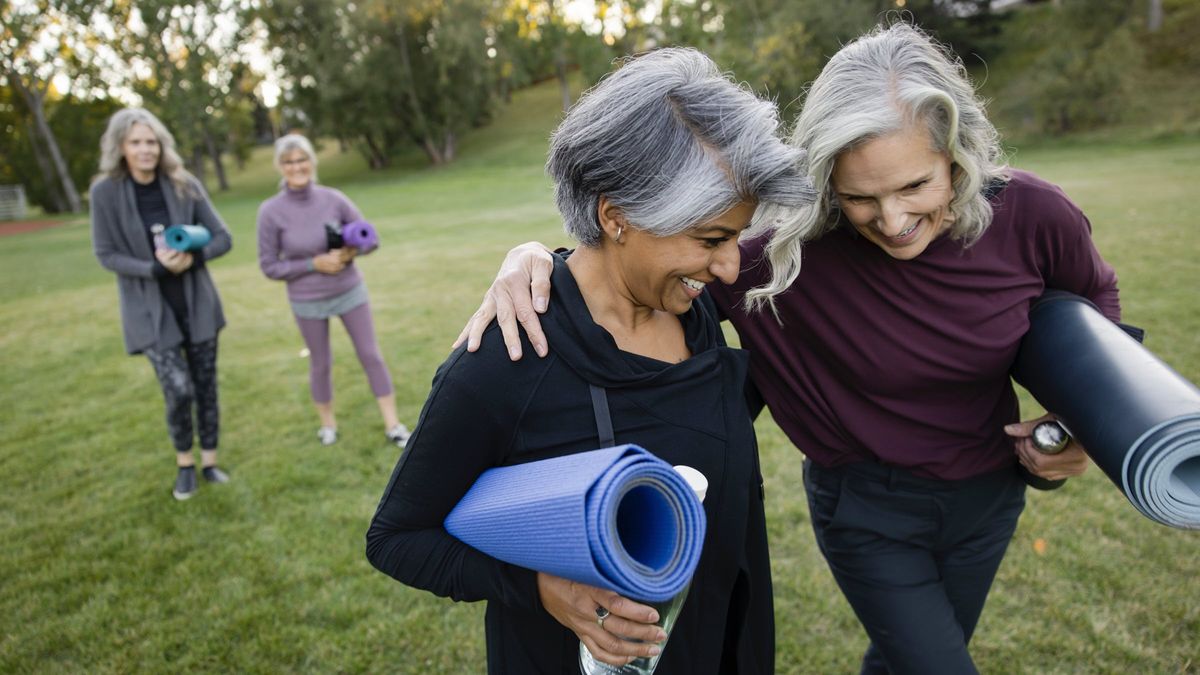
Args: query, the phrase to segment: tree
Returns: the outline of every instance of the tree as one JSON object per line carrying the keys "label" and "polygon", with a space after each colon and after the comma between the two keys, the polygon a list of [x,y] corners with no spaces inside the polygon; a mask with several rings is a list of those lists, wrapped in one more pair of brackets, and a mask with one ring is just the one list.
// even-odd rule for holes
{"label": "tree", "polygon": [[364,0],[358,1],[281,0],[261,8],[256,17],[266,25],[270,42],[291,82],[287,102],[311,125],[311,133],[326,133],[355,144],[373,168],[386,167],[404,146],[417,144],[434,166],[454,160],[460,133],[487,120],[494,101],[498,74],[488,54],[488,4],[479,0]]}
{"label": "tree", "polygon": [[82,201],[48,117],[46,108],[47,98],[51,91],[51,81],[63,60],[53,53],[52,44],[64,49],[64,38],[71,30],[70,17],[55,10],[49,2],[41,2],[19,9],[5,0],[0,7],[0,75],[23,103],[29,115],[29,142],[46,185],[50,210],[56,212],[82,212]]}
{"label": "tree", "polygon": [[130,63],[130,86],[170,128],[190,170],[204,181],[206,159],[212,163],[220,190],[229,189],[223,159],[233,129],[249,125],[253,107],[240,104],[244,99],[238,78],[249,77],[236,47],[246,34],[237,0],[142,0],[136,4],[115,0],[110,0],[107,9],[116,18],[120,54]]}

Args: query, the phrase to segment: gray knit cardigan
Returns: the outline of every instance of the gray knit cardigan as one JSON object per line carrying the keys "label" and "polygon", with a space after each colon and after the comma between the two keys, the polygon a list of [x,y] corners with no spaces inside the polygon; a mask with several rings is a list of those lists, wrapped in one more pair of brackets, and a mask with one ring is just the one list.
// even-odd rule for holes
{"label": "gray knit cardigan", "polygon": [[[155,258],[136,204],[132,181],[129,177],[109,178],[98,180],[90,190],[90,202],[94,253],[102,266],[116,274],[125,347],[129,354],[137,354],[150,347],[165,349],[181,344],[183,336],[153,274]],[[211,240],[202,251],[203,261],[210,261],[228,252],[232,244],[231,235],[209,200],[201,184],[193,179],[191,186],[196,197],[179,196],[169,178],[159,175],[171,224],[201,224],[211,232]],[[213,339],[225,324],[221,303],[206,264],[190,268],[181,274],[188,311],[188,323],[193,343]]]}

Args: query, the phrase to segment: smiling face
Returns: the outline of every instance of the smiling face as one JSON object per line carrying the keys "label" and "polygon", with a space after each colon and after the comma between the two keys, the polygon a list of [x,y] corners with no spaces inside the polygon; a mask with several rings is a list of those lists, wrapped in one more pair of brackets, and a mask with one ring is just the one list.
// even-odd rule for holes
{"label": "smiling face", "polygon": [[954,195],[952,184],[951,161],[946,154],[932,149],[928,133],[922,128],[907,128],[872,140],[841,154],[833,165],[832,182],[842,212],[859,233],[874,243],[890,256],[900,260],[911,260],[924,252],[928,245],[947,230],[953,220],[949,205]]}
{"label": "smiling face", "polygon": [[133,179],[142,184],[153,182],[161,153],[160,141],[148,125],[140,123],[134,123],[126,134],[122,144],[122,153],[129,172]]}
{"label": "smiling face", "polygon": [[313,171],[313,164],[311,159],[303,150],[294,149],[279,157],[279,161],[281,173],[288,188],[295,190],[302,189],[312,181]]}
{"label": "smiling face", "polygon": [[742,202],[721,215],[678,234],[661,237],[630,227],[623,229],[620,264],[625,284],[635,304],[679,315],[687,312],[706,284],[718,280],[730,285],[735,281],[740,270],[740,256],[737,238],[748,226],[757,206],[754,202]]}

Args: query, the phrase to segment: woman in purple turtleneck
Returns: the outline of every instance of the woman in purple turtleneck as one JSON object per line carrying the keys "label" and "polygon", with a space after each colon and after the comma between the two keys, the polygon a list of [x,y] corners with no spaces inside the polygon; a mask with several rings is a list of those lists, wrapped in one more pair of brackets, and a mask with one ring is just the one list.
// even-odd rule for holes
{"label": "woman in purple turtleneck", "polygon": [[330,223],[338,226],[363,219],[355,205],[340,191],[316,184],[317,157],[310,142],[304,136],[289,133],[275,143],[275,164],[283,178],[280,192],[260,206],[257,223],[260,268],[268,278],[285,281],[293,314],[310,354],[310,390],[321,424],[316,435],[325,446],[337,441],[337,429],[332,400],[332,355],[329,336],[329,318],[338,316],[348,332],[382,414],[388,440],[403,448],[410,432],[398,419],[391,379],[376,340],[367,291],[353,258],[361,252],[352,247],[328,249],[325,224]]}

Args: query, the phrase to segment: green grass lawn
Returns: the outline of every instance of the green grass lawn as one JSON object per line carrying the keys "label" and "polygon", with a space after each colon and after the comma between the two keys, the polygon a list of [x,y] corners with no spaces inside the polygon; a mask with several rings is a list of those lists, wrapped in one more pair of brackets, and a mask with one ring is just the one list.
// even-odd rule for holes
{"label": "green grass lawn", "polygon": [[[222,452],[234,481],[179,504],[169,497],[174,471],[157,385],[147,361],[123,355],[114,280],[92,257],[86,219],[50,230],[0,239],[0,610],[0,672],[484,672],[482,605],[455,604],[402,586],[372,570],[364,557],[364,531],[398,453],[385,443],[373,399],[344,332],[335,329],[335,383],[342,440],[330,449],[318,445],[307,389],[306,364],[281,284],[263,279],[255,263],[254,220],[258,204],[275,189],[268,153],[262,150],[215,202],[234,233],[234,251],[211,265],[230,321],[221,339]],[[387,172],[367,172],[357,155],[324,145],[321,180],[346,192],[380,230],[384,247],[360,263],[371,290],[379,337],[394,376],[402,419],[415,421],[435,371],[509,246],[530,239],[565,243],[542,167],[547,135],[557,119],[556,89],[547,87],[522,92],[491,126],[466,136],[456,165],[432,171],[415,152]],[[1196,672],[1200,667],[1200,535],[1166,528],[1143,518],[1095,468],[1057,493],[1033,494],[972,646],[980,668],[987,673]],[[1200,179],[1200,139],[1173,143],[1025,148],[1013,160],[1064,186],[1091,217],[1100,248],[1120,273],[1126,319],[1149,329],[1148,345],[1191,380],[1200,382],[1200,245],[1191,198]],[[800,455],[766,417],[759,421],[776,589],[779,673],[854,672],[865,640],[815,548],[800,482]]]}

